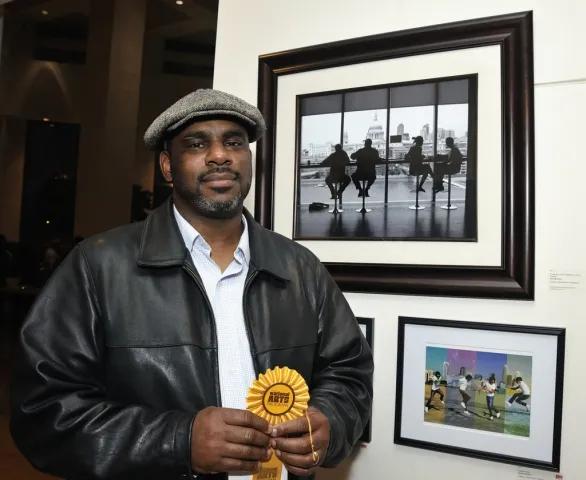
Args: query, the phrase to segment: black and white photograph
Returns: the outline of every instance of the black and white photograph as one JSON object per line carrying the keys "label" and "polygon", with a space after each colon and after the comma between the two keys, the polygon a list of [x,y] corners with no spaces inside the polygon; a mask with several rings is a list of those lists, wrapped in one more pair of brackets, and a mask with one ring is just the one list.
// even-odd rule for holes
{"label": "black and white photograph", "polygon": [[476,237],[477,205],[474,188],[466,188],[475,184],[477,77],[471,76],[437,79],[356,89],[339,92],[304,95],[298,99],[298,154],[294,238],[318,240],[348,239],[375,240],[381,239],[474,241]]}

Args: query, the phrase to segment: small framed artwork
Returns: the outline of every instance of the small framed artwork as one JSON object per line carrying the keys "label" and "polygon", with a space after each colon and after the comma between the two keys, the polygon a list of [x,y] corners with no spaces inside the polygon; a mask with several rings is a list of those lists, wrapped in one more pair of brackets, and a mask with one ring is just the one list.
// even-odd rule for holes
{"label": "small framed artwork", "polygon": [[263,55],[259,59],[258,105],[267,123],[267,134],[257,143],[255,217],[262,225],[300,243],[319,257],[343,291],[525,299],[534,299],[534,201],[533,12],[524,12],[393,32]]}
{"label": "small framed artwork", "polygon": [[560,459],[565,343],[565,329],[403,317],[399,317],[399,328],[397,370],[397,392],[395,422],[395,443],[403,445],[528,467],[558,472],[560,468]]}
{"label": "small framed artwork", "polygon": [[[373,352],[374,340],[374,318],[356,317],[361,330],[367,341],[367,342]],[[369,420],[361,438],[360,437],[360,441],[364,443],[370,443],[372,434],[371,429],[371,421]]]}

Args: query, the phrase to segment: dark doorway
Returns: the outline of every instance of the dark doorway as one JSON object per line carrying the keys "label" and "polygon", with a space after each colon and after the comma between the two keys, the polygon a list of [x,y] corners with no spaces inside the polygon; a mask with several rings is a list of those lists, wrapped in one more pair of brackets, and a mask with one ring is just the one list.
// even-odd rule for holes
{"label": "dark doorway", "polygon": [[72,239],[74,235],[74,223],[76,188],[76,181],[80,128],[79,124],[62,123],[46,121],[27,121],[20,236],[21,243],[36,250],[56,239]]}

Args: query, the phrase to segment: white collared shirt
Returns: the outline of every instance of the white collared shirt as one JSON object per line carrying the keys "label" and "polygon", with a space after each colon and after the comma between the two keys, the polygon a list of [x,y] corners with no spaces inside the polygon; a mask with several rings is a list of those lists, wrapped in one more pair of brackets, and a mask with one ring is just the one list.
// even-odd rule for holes
{"label": "white collared shirt", "polygon": [[518,385],[522,391],[523,394],[526,395],[530,395],[531,392],[529,388],[525,382],[524,381],[520,381],[518,384]]}
{"label": "white collared shirt", "polygon": [[[222,407],[246,410],[246,399],[248,389],[256,378],[245,322],[243,307],[244,288],[250,261],[250,252],[248,226],[244,215],[242,219],[244,229],[238,245],[234,253],[234,259],[223,273],[211,257],[211,248],[200,234],[185,220],[174,206],[174,214],[186,247],[190,252],[195,266],[201,278],[214,313],[217,337],[219,377]],[[247,480],[253,477],[249,475],[244,476],[229,476],[230,480]],[[282,479],[287,479],[286,469],[283,468]]]}

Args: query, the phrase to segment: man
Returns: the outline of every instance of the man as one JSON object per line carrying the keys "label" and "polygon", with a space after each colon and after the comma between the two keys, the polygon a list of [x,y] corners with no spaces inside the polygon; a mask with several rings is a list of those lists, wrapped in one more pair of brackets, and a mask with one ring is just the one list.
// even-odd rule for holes
{"label": "man", "polygon": [[472,380],[472,376],[468,374],[468,375],[459,379],[459,390],[462,398],[462,402],[460,403],[464,409],[464,414],[470,416],[470,412],[468,411],[467,404],[471,399],[471,396],[467,393],[467,389],[469,385]]}
{"label": "man", "polygon": [[[331,192],[331,199],[335,199],[337,195],[340,200],[344,191],[351,181],[350,177],[345,173],[345,167],[350,164],[350,160],[347,154],[343,149],[341,145],[337,144],[334,152],[321,162],[320,166],[329,166],[330,170],[328,175],[325,180]],[[339,184],[337,191],[334,187],[334,184]]]}
{"label": "man", "polygon": [[[369,190],[376,179],[376,164],[380,162],[378,151],[372,147],[372,140],[368,138],[365,142],[364,147],[351,154],[351,158],[356,160],[357,167],[355,172],[351,176],[355,186],[359,192],[357,197],[369,197]],[[364,190],[359,182],[365,181],[367,182],[366,187]]]}
{"label": "man", "polygon": [[[68,479],[117,479],[250,478],[274,448],[284,465],[282,479],[311,476],[318,467],[334,467],[346,458],[368,421],[371,409],[373,364],[371,352],[342,293],[317,258],[301,245],[261,227],[242,206],[251,186],[252,159],[249,144],[261,137],[266,128],[259,110],[236,97],[215,90],[198,90],[178,101],[154,121],[144,136],[147,147],[162,150],[159,163],[165,178],[173,184],[173,196],[146,219],[85,240],[74,248],[45,286],[23,326],[20,339],[24,357],[13,380],[11,432],[17,446],[37,469]],[[248,389],[259,374],[280,365],[297,370],[308,383],[311,396],[309,414],[316,457],[312,457],[308,422],[304,417],[274,427],[245,409]]]}
{"label": "man", "polygon": [[530,411],[530,406],[524,401],[530,398],[531,392],[527,384],[523,381],[522,377],[516,377],[513,382],[512,390],[522,390],[514,394],[509,400],[505,402],[508,407],[512,406],[515,402],[525,407],[526,411]]}
{"label": "man", "polygon": [[418,191],[425,193],[423,186],[428,176],[429,175],[433,177],[433,173],[429,164],[423,163],[425,159],[422,149],[424,141],[423,136],[418,136],[414,138],[414,144],[404,158],[410,163],[409,170],[409,175],[421,176],[421,179],[417,187]]}
{"label": "man", "polygon": [[439,371],[436,371],[430,380],[432,381],[431,386],[430,396],[425,406],[425,412],[427,413],[430,407],[431,407],[431,403],[435,395],[438,394],[440,397],[440,402],[444,405],[444,395],[441,389],[441,375]]}
{"label": "man", "polygon": [[495,394],[497,390],[496,380],[494,376],[490,376],[488,383],[485,383],[482,389],[486,391],[486,399],[487,407],[489,411],[490,418],[491,422],[494,419],[493,412],[494,411],[496,415],[497,419],[500,418],[500,411],[494,406]]}
{"label": "man", "polygon": [[445,175],[453,175],[459,173],[460,171],[463,158],[461,152],[454,144],[454,139],[451,137],[447,137],[445,141],[446,142],[446,146],[449,150],[446,162],[436,162],[433,176],[434,178],[434,184],[433,189],[436,193],[444,190],[443,183],[443,179]]}

